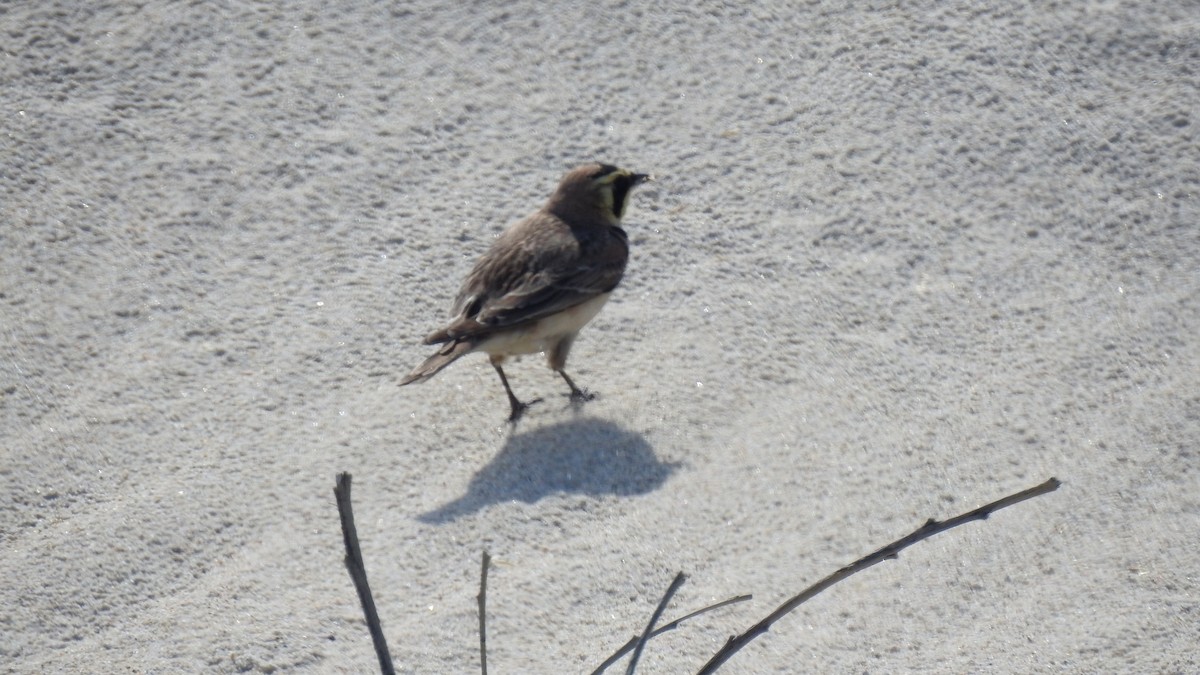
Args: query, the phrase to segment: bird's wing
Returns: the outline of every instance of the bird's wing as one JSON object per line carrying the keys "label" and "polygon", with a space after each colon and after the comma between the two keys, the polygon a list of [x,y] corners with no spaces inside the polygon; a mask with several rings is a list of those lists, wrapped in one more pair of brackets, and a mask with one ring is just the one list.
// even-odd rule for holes
{"label": "bird's wing", "polygon": [[[601,241],[581,245],[582,250],[538,254],[528,249],[515,250],[492,266],[480,265],[468,278],[456,304],[459,315],[449,326],[430,335],[425,341],[431,344],[467,337],[480,336],[502,329],[541,319],[613,290],[622,278],[628,254],[625,232],[613,227],[612,232]],[[531,268],[540,270],[529,274]]]}

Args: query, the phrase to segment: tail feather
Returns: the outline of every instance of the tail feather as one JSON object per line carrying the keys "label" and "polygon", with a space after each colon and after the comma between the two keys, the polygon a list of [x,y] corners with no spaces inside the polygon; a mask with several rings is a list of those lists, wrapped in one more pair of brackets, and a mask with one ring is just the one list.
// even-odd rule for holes
{"label": "tail feather", "polygon": [[416,382],[422,382],[431,378],[441,370],[462,356],[473,351],[474,343],[468,340],[461,340],[447,343],[413,370],[399,383],[401,386]]}

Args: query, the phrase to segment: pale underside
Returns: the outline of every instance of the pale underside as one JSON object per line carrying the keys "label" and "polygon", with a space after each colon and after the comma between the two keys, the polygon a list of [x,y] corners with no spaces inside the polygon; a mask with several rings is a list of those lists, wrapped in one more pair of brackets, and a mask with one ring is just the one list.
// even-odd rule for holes
{"label": "pale underside", "polygon": [[522,327],[502,330],[482,341],[471,351],[488,353],[494,361],[502,361],[503,357],[548,352],[564,339],[572,337],[597,315],[609,298],[610,293],[604,293],[568,309],[543,318]]}

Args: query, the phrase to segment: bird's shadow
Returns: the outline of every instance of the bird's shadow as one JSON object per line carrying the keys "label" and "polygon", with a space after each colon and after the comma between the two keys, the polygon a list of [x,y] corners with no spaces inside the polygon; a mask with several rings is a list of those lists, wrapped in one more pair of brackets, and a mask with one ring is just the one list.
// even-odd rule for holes
{"label": "bird's shadow", "polygon": [[643,436],[624,429],[608,421],[586,418],[576,418],[527,433],[511,435],[497,456],[473,476],[464,495],[416,518],[424,523],[442,524],[476,512],[492,504],[514,500],[532,503],[552,494],[569,493],[592,495],[631,495],[644,494],[661,486],[679,464],[660,462]]}

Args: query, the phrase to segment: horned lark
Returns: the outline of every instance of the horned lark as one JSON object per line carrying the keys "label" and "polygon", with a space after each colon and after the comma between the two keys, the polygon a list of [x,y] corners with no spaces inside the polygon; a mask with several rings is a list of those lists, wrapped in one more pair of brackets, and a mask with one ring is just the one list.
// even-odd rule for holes
{"label": "horned lark", "polygon": [[486,352],[507,393],[511,409],[510,422],[516,422],[531,403],[522,403],[514,394],[501,365],[508,356],[546,352],[549,367],[560,374],[570,388],[572,402],[588,401],[595,396],[578,387],[564,370],[570,348],[579,330],[598,313],[623,276],[628,256],[627,235],[619,226],[633,188],[650,177],[596,162],[579,167],[567,173],[543,208],[510,226],[479,259],[461,287],[452,311],[454,317],[449,325],[428,335],[423,342],[443,346],[402,380],[400,385],[425,381],[464,354]]}

